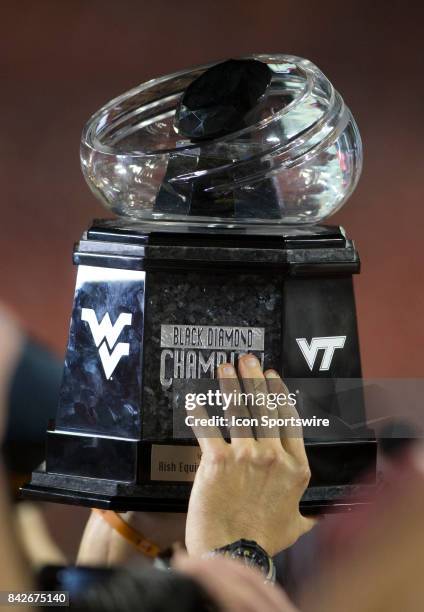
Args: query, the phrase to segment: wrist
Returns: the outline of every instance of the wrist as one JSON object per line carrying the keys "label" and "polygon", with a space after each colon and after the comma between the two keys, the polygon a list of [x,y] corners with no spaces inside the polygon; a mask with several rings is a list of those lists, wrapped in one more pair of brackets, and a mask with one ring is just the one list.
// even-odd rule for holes
{"label": "wrist", "polygon": [[259,569],[265,578],[265,582],[270,583],[275,583],[275,566],[271,557],[263,547],[253,540],[241,539],[215,549],[205,555],[211,557],[220,555],[229,558],[242,562],[246,566]]}
{"label": "wrist", "polygon": [[144,512],[127,512],[123,517],[132,527],[148,535],[162,550],[168,548],[177,542],[184,542],[184,538],[186,521],[186,515],[182,513]]}
{"label": "wrist", "polygon": [[202,534],[204,537],[192,538],[186,542],[186,547],[190,555],[196,556],[200,556],[208,554],[212,551],[221,549],[235,542],[242,541],[253,541],[264,550],[271,557],[276,554],[275,545],[269,538],[262,536],[258,529],[231,529],[227,530],[219,529],[211,529],[210,533]]}

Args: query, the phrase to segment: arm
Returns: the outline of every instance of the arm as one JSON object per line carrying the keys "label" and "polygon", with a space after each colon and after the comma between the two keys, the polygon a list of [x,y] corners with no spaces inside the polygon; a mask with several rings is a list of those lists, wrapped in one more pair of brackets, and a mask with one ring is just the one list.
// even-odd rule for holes
{"label": "arm", "polygon": [[[148,557],[144,557],[134,545],[128,541],[115,529],[104,520],[101,515],[93,512],[88,521],[81,542],[77,560],[78,565],[96,565],[111,566],[125,563],[132,559],[149,561]],[[162,550],[168,548],[174,543],[184,541],[185,514],[135,512],[128,512],[118,515],[129,525]]]}

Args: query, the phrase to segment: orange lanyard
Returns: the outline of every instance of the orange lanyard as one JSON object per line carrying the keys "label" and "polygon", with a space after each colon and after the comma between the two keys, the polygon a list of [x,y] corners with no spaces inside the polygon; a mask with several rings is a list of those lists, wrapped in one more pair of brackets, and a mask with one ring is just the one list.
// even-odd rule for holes
{"label": "orange lanyard", "polygon": [[146,539],[141,533],[124,521],[124,519],[117,513],[113,511],[93,508],[92,511],[98,514],[115,530],[125,539],[137,548],[141,552],[147,556],[155,559],[160,553],[160,548],[155,544]]}

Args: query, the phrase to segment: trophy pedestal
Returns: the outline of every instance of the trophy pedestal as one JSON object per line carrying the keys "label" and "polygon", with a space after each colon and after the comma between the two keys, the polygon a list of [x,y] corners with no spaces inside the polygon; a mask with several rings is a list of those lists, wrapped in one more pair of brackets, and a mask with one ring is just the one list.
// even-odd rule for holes
{"label": "trophy pedestal", "polygon": [[[319,393],[311,387],[305,397],[305,413],[338,417],[337,435],[305,441],[313,478],[300,504],[304,512],[346,507],[345,496],[364,491],[351,483],[366,470],[375,474],[376,444],[368,430],[357,426],[366,420],[361,389],[337,393],[337,380],[361,379],[361,371],[352,275],[359,272],[359,258],[353,244],[338,227],[313,226],[284,229],[221,229],[213,234],[206,228],[185,229],[176,233],[165,226],[155,232],[155,226],[118,220],[95,222],[75,248],[74,259],[78,272],[71,325],[58,412],[48,431],[45,469],[34,472],[31,483],[23,488],[24,496],[53,501],[119,510],[185,511],[200,454],[196,441],[176,433],[174,391],[180,382],[192,379],[213,379],[218,365],[229,360],[236,364],[239,353],[254,352],[266,368],[275,368],[288,381],[320,381]],[[303,349],[317,342],[316,355]],[[331,351],[323,345],[336,341]]]}

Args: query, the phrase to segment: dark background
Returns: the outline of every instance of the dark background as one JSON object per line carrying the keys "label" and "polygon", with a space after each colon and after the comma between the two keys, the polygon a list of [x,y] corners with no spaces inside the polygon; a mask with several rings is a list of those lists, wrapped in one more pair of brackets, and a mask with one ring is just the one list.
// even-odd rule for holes
{"label": "dark background", "polygon": [[322,69],[345,98],[359,124],[364,143],[364,171],[357,190],[346,207],[330,221],[341,223],[356,241],[363,263],[362,275],[355,280],[364,372],[367,376],[421,376],[423,369],[423,275],[422,238],[424,229],[423,176],[423,11],[411,2],[256,1],[177,1],[23,0],[2,3],[0,18],[0,94],[1,284],[0,298],[18,313],[27,329],[63,356],[74,287],[74,270],[71,263],[72,245],[95,216],[102,216],[104,211],[87,189],[79,168],[79,142],[82,125],[103,103],[142,81],[192,65],[255,52],[286,52],[309,58]]}

